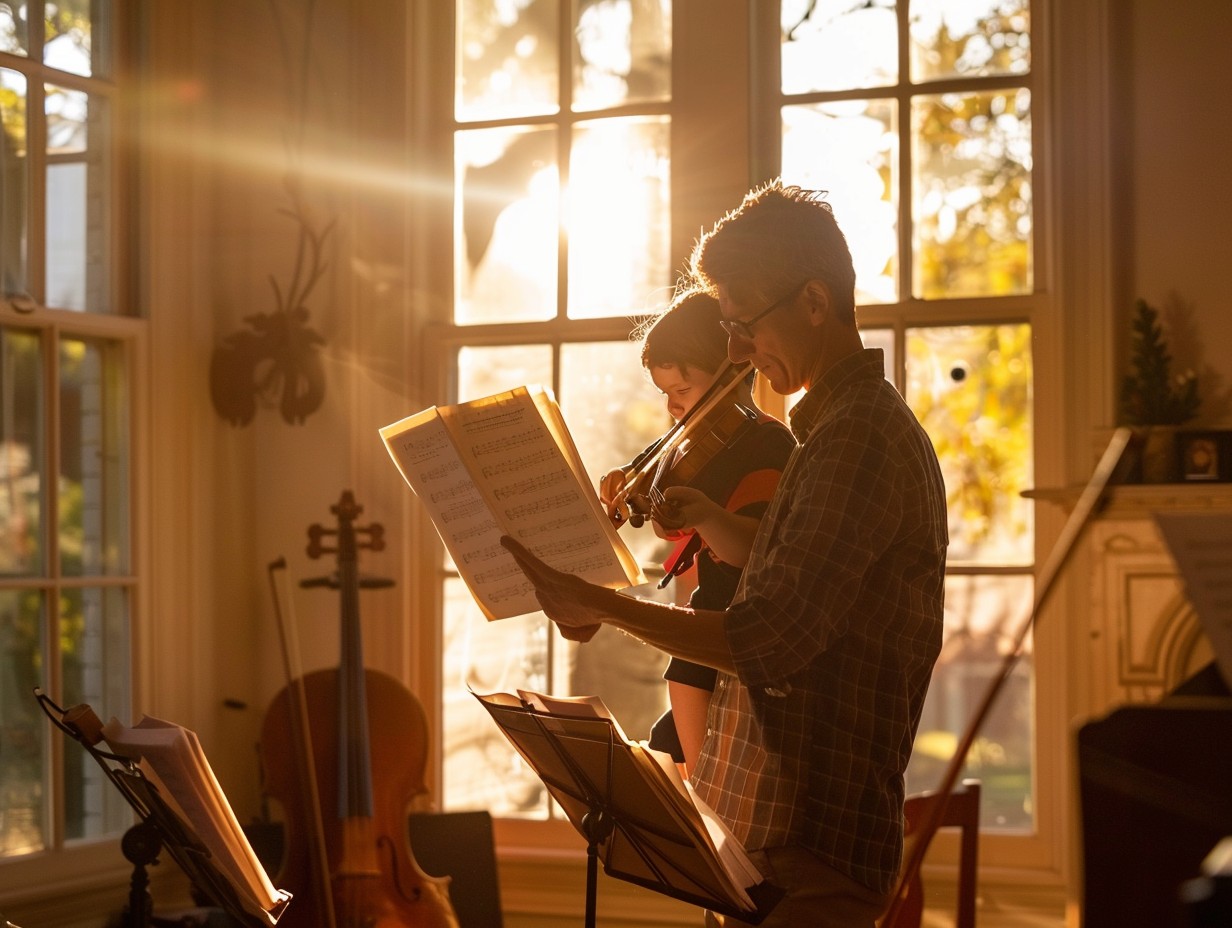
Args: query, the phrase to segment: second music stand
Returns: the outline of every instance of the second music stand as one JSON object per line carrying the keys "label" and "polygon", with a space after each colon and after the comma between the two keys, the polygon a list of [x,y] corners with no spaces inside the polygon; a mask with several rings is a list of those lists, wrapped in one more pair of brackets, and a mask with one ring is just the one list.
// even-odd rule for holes
{"label": "second music stand", "polygon": [[756,909],[742,908],[722,875],[724,868],[695,816],[691,822],[656,786],[644,758],[634,754],[639,749],[619,736],[611,719],[548,712],[490,697],[478,697],[503,733],[534,770],[587,843],[586,927],[595,926],[598,860],[602,855],[604,873],[669,896],[755,925],[761,922],[784,894],[783,890],[764,880],[744,888]]}
{"label": "second music stand", "polygon": [[279,903],[262,918],[249,911],[241,902],[231,881],[218,867],[192,828],[167,803],[155,785],[146,778],[137,764],[129,758],[100,750],[102,724],[89,706],[78,706],[64,710],[37,687],[35,697],[43,711],[54,725],[85,749],[101,768],[141,820],[126,832],[121,843],[123,854],[135,866],[130,891],[128,928],[142,928],[149,923],[150,902],[144,868],[155,861],[161,849],[165,848],[194,885],[224,910],[243,928],[270,928],[276,924],[291,899],[290,893],[279,890]]}

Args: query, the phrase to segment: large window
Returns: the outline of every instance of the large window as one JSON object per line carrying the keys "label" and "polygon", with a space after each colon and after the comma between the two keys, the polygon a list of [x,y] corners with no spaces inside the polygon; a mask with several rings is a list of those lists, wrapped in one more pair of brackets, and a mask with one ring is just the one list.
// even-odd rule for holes
{"label": "large window", "polygon": [[[635,318],[665,305],[673,283],[669,245],[672,36],[670,3],[663,0],[576,3],[544,0],[512,6],[487,0],[463,0],[457,4],[457,55],[452,133],[455,185],[452,316],[442,340],[454,400],[468,400],[530,382],[553,388],[592,479],[629,459],[670,424],[663,406],[641,369],[636,346],[628,337]],[[540,613],[487,625],[447,561],[442,563],[444,612],[444,800],[451,807],[482,806],[501,816],[542,817],[551,813],[541,782],[511,752],[467,687],[481,693],[518,686],[563,694],[601,693],[632,731],[646,730],[664,707],[661,654],[608,631],[582,649],[563,640]],[[651,532],[629,541],[650,565],[661,554]]]}
{"label": "large window", "polygon": [[[786,182],[827,190],[856,261],[858,313],[866,344],[886,349],[886,374],[905,396],[935,441],[949,492],[951,546],[947,573],[946,636],[909,775],[912,791],[933,787],[1031,602],[1035,536],[1031,510],[1018,493],[1032,483],[1032,336],[1043,307],[1038,258],[1031,24],[1028,0],[717,4],[606,0],[507,4],[458,2],[455,109],[450,129],[455,160],[454,317],[439,328],[433,385],[462,400],[531,380],[554,386],[593,476],[626,459],[667,423],[628,346],[629,317],[662,306],[686,253],[675,244],[706,227],[753,185],[781,174]],[[523,687],[602,694],[632,735],[642,736],[663,700],[659,656],[616,634],[578,649],[563,642],[541,616],[485,625],[444,561],[444,801],[449,807],[484,806],[503,816],[550,815],[541,789],[465,692]],[[967,771],[984,779],[985,825],[1024,835],[1036,827],[1032,663],[1028,652],[983,729]],[[699,84],[721,35],[740,35],[749,54],[719,62],[744,95]],[[718,145],[672,129],[720,123],[727,133]],[[748,116],[731,135],[731,113]],[[640,549],[649,567],[662,552]],[[715,165],[742,167],[735,180]]]}
{"label": "large window", "polygon": [[119,833],[132,815],[94,762],[81,750],[65,750],[33,700],[33,687],[40,686],[64,706],[84,702],[125,718],[130,708],[130,619],[135,587],[130,524],[132,350],[141,326],[125,314],[116,271],[116,210],[122,202],[115,183],[114,10],[107,0],[0,2],[0,107],[4,129],[0,168],[0,272],[3,284],[0,328],[0,744],[0,857],[17,858]]}
{"label": "large window", "polygon": [[[1018,495],[1032,484],[1032,317],[1037,314],[1033,174],[1031,36],[1028,0],[805,3],[785,0],[780,15],[781,41],[777,75],[767,75],[767,106],[780,114],[779,142],[784,180],[827,191],[856,262],[858,314],[866,343],[886,348],[888,373],[929,432],[943,466],[950,514],[946,593],[946,644],[937,666],[908,775],[910,791],[936,786],[966,725],[1031,607],[1034,538],[1031,506]],[[1033,709],[1030,653],[1017,666],[969,757],[965,773],[983,779],[983,826],[1027,832],[1034,827]]]}

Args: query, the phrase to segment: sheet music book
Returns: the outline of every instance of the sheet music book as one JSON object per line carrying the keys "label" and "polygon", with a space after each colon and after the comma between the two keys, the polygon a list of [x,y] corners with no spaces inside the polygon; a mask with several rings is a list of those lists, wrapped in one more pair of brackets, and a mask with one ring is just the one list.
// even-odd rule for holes
{"label": "sheet music book", "polygon": [[1212,646],[1220,673],[1225,683],[1232,689],[1232,513],[1155,512],[1154,518],[1179,570],[1187,595]]}
{"label": "sheet music book", "polygon": [[273,886],[246,837],[208,762],[195,733],[176,724],[145,715],[135,726],[127,727],[113,717],[102,729],[102,736],[114,754],[136,761],[144,776],[158,789],[162,799],[195,833],[220,871],[226,875],[243,909],[263,922],[272,924],[271,914],[285,905],[288,895]]}
{"label": "sheet music book", "polygon": [[782,894],[767,882],[736,838],[682,777],[670,756],[628,739],[600,697],[557,697],[521,690],[516,693],[474,694],[523,757],[537,773],[580,834],[585,834],[583,819],[599,803],[614,817],[616,827],[600,847],[605,873],[683,900],[755,922]]}
{"label": "sheet music book", "polygon": [[533,588],[499,540],[502,535],[513,536],[547,564],[597,584],[617,589],[645,582],[640,569],[601,506],[555,400],[543,386],[527,386],[454,406],[431,407],[378,430],[398,470],[423,504],[464,581],[488,620],[515,617],[540,610]]}

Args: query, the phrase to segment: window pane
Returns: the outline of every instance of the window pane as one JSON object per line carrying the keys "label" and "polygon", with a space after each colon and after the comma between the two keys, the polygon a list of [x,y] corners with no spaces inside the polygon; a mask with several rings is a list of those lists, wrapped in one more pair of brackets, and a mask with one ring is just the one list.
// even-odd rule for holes
{"label": "window pane", "polygon": [[[633,341],[562,345],[561,352],[562,411],[595,487],[603,474],[627,463],[669,428],[672,420],[666,411],[665,403],[640,363],[640,345]],[[624,542],[643,565],[660,567],[672,547],[656,536],[649,525],[634,529],[626,523],[620,530]]]}
{"label": "window pane", "polygon": [[[937,788],[959,741],[992,682],[1001,673],[1006,655],[1012,650],[1013,640],[1033,606],[1033,582],[1030,576],[949,576],[945,582],[945,641],[932,677],[907,774],[907,792],[912,793]],[[1021,655],[999,694],[968,756],[962,775],[982,780],[981,828],[1030,831],[1034,821],[1033,743],[1034,733],[1032,643],[1028,635]]]}
{"label": "window pane", "polygon": [[897,23],[894,0],[840,0],[819,4],[812,0],[784,0],[781,7],[782,45],[781,53],[782,91],[787,94],[893,85],[897,79]]}
{"label": "window pane", "polygon": [[455,243],[455,321],[460,324],[546,320],[556,317],[559,238],[559,174],[556,159],[556,133],[550,129],[488,129],[456,133],[455,148],[459,225]]}
{"label": "window pane", "polygon": [[553,381],[552,351],[549,345],[502,345],[485,347],[467,346],[458,351],[458,402],[464,402],[485,397],[520,386],[538,384],[551,388]]}
{"label": "window pane", "polygon": [[881,349],[883,353],[883,368],[885,378],[892,383],[895,383],[896,355],[896,343],[895,334],[892,329],[872,329],[861,327],[861,335],[864,346],[871,349]]}
{"label": "window pane", "polygon": [[574,318],[639,315],[649,310],[648,302],[659,296],[666,303],[670,279],[669,123],[666,118],[605,119],[576,126],[570,165],[568,208],[569,254],[569,317]]}
{"label": "window pane", "polygon": [[100,60],[103,52],[109,45],[105,40],[105,30],[109,25],[111,6],[108,0],[56,0],[45,5],[44,62],[51,67],[83,76],[106,75],[109,70],[109,62]]}
{"label": "window pane", "polygon": [[[626,463],[671,425],[663,400],[640,364],[640,345],[631,342],[566,344],[561,347],[562,412],[595,485],[604,472]],[[584,646],[557,638],[557,648],[566,661],[568,695],[600,695],[632,739],[648,738],[650,727],[666,708],[666,687],[661,675],[668,661],[665,654],[615,630],[605,628]],[[656,537],[648,524],[639,529],[626,526],[620,530],[625,542],[642,563],[660,566],[672,547]]]}
{"label": "window pane", "polygon": [[640,343],[631,340],[622,342],[569,343],[561,345],[562,412],[593,482],[614,467],[624,464],[665,431],[671,422],[662,398],[640,365]]}
{"label": "window pane", "polygon": [[[444,802],[449,809],[486,808],[499,817],[533,816],[541,819],[547,812],[547,794],[537,776],[514,751],[467,687],[481,694],[523,688],[542,690],[549,689],[547,620],[540,614],[487,623],[464,583],[456,577],[447,553],[445,557],[443,674]],[[458,400],[466,402],[518,386],[537,383],[549,386],[553,383],[553,357],[550,345],[467,346],[458,351]]]}
{"label": "window pane", "polygon": [[[60,653],[64,696],[62,705],[91,704],[103,717],[114,716],[125,719],[130,716],[128,685],[130,673],[127,594],[121,589],[84,588],[62,590],[60,597]],[[122,831],[131,821],[131,810],[95,761],[85,751],[73,750],[70,744],[64,758],[65,780],[65,828],[68,839],[94,838]]]}
{"label": "window pane", "polygon": [[954,3],[947,0],[914,0],[910,5],[910,47],[912,79],[917,82],[958,76],[965,77],[1004,74],[1026,74],[1030,68],[1029,0],[968,0],[962,3]]}
{"label": "window pane", "polygon": [[451,578],[444,582],[445,612],[443,655],[443,707],[444,771],[441,789],[443,805],[450,810],[487,808],[495,817],[546,817],[548,796],[540,779],[512,748],[491,718],[471,693],[511,692],[519,688],[543,691],[551,689],[547,673],[548,623],[541,613],[487,623],[461,579]]}
{"label": "window pane", "polygon": [[46,652],[42,594],[33,590],[0,590],[0,767],[0,857],[42,850],[47,845],[46,808],[48,784],[43,780],[43,763],[49,726],[33,695],[35,685],[46,686],[44,656]]}
{"label": "window pane", "polygon": [[81,92],[48,86],[46,102],[48,142],[47,193],[47,305],[57,308],[97,312],[110,312],[107,284],[106,195],[107,171],[106,144],[109,133],[105,106],[101,100]]}
{"label": "window pane", "polygon": [[[883,370],[885,379],[894,385],[896,376],[895,372],[897,363],[897,344],[894,329],[860,328],[860,335],[865,348],[872,349],[881,349],[883,353]],[[788,422],[788,413],[804,396],[806,392],[803,388],[784,397],[783,421]],[[859,311],[857,306],[857,317]]]}
{"label": "window pane", "polygon": [[856,268],[856,303],[889,303],[897,300],[898,240],[897,209],[898,174],[897,105],[893,100],[859,100],[783,107],[782,175],[787,182],[811,189],[825,190],[849,244]]}
{"label": "window pane", "polygon": [[930,299],[1029,293],[1033,288],[1032,198],[1031,185],[1032,155],[1029,90],[923,96],[913,100],[913,145],[914,296]]}
{"label": "window pane", "polygon": [[558,110],[559,92],[558,42],[560,7],[559,0],[522,0],[512,3],[501,0],[459,0],[458,9],[455,106],[458,121],[465,121],[553,113]]}
{"label": "window pane", "polygon": [[574,5],[581,8],[575,29],[577,56],[574,65],[573,109],[591,110],[631,103],[667,100],[670,94],[671,62],[671,0],[601,0],[597,2]]}
{"label": "window pane", "polygon": [[[540,613],[492,623],[485,622],[462,582],[451,576],[446,580],[444,729],[446,733],[445,778],[448,808],[488,807],[497,815],[524,815],[543,818],[548,800],[537,777],[515,756],[486,713],[466,690],[467,683],[477,692],[529,688],[563,695],[600,693],[630,733],[643,737],[665,706],[665,687],[660,675],[667,659],[659,652],[621,634],[601,634],[582,648],[563,640]],[[663,402],[641,368],[638,343],[628,341],[560,345],[561,410],[593,482],[608,469],[627,462],[670,424]],[[472,399],[525,382],[552,383],[552,355],[550,345],[467,347],[459,351],[459,396]],[[658,565],[667,554],[666,545],[646,528],[623,530],[635,553]]]}
{"label": "window pane", "polygon": [[61,343],[60,360],[60,556],[61,572],[66,576],[121,573],[127,570],[129,525],[127,516],[128,452],[127,392],[120,348],[103,342],[67,339]]}
{"label": "window pane", "polygon": [[18,0],[0,0],[0,51],[26,56],[29,48],[28,23],[29,4]]}
{"label": "window pane", "polygon": [[668,707],[667,688],[662,676],[668,662],[668,656],[663,652],[613,628],[605,626],[584,646],[561,640],[569,657],[569,695],[600,695],[631,740],[641,740],[650,738],[650,728]]}
{"label": "window pane", "polygon": [[[602,474],[629,461],[671,425],[663,400],[645,374],[640,362],[640,346],[633,342],[567,343],[561,346],[560,406],[594,486]],[[552,349],[546,345],[506,345],[486,347],[465,346],[458,353],[459,401],[473,400],[521,385],[538,383],[550,386],[553,382]],[[646,526],[638,530],[626,525],[621,531],[626,544],[644,566],[660,566],[671,549]]]}
{"label": "window pane", "polygon": [[950,545],[946,561],[951,565],[1030,565],[1033,558],[1033,507],[1020,493],[1033,485],[1031,328],[1025,325],[920,328],[907,330],[907,400],[933,440],[942,468],[948,495]]}
{"label": "window pane", "polygon": [[38,333],[0,327],[0,482],[0,576],[34,576],[44,573],[43,476],[47,453],[44,430],[45,410],[43,390],[43,366]]}
{"label": "window pane", "polygon": [[0,283],[5,297],[27,294],[28,285],[27,248],[28,171],[27,164],[27,85],[24,75],[8,69],[0,69],[0,117],[3,121],[3,149],[0,153]]}

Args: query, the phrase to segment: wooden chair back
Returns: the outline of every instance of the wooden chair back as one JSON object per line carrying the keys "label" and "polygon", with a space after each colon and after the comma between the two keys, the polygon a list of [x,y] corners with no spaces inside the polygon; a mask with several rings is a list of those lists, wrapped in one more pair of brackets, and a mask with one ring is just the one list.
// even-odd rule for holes
{"label": "wooden chair back", "polygon": [[[968,778],[948,796],[938,828],[961,828],[955,928],[974,928],[975,923],[978,857],[980,781]],[[922,923],[924,905],[923,882],[917,871],[908,882],[903,902],[893,925],[882,922],[879,928],[918,928]],[[904,808],[906,822],[905,831],[909,841],[912,834],[917,832],[930,815],[930,806],[939,799],[934,794],[924,793],[907,797]]]}

